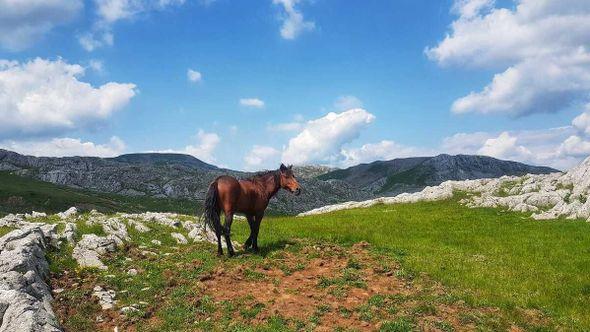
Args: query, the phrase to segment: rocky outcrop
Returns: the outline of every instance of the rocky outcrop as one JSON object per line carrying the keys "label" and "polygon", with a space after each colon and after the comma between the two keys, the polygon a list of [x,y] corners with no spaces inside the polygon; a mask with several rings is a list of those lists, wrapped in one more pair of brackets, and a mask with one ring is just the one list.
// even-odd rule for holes
{"label": "rocky outcrop", "polygon": [[582,163],[564,174],[560,173],[544,174],[528,174],[524,176],[505,176],[500,178],[459,181],[447,181],[438,186],[428,187],[420,192],[409,194],[405,193],[392,197],[385,197],[358,202],[350,202],[327,206],[299,214],[299,216],[313,215],[347,209],[365,207],[381,204],[411,203],[421,201],[443,200],[451,198],[458,191],[467,193],[468,197],[460,201],[468,207],[485,207],[502,208],[512,211],[531,213],[531,217],[535,219],[555,219],[561,217],[571,219],[582,219],[590,221],[590,161],[590,157]]}
{"label": "rocky outcrop", "polygon": [[100,260],[100,256],[110,252],[114,252],[117,247],[117,242],[116,237],[112,236],[105,237],[92,234],[84,234],[81,239],[74,248],[72,256],[73,256],[81,267],[93,267],[101,269],[107,269],[107,266]]}
{"label": "rocky outcrop", "polygon": [[41,227],[31,226],[13,231],[0,238],[0,332],[27,331],[33,332],[42,331],[62,331],[51,308],[52,298],[49,287],[46,282],[49,273],[48,264],[45,258],[45,252],[49,244],[49,239],[55,236],[55,227],[46,229],[46,234]]}
{"label": "rocky outcrop", "polygon": [[547,167],[532,166],[516,162],[501,160],[485,156],[461,155],[453,155],[442,154],[434,157],[425,157],[403,158],[386,161],[377,161],[367,164],[362,164],[345,169],[332,171],[319,177],[323,179],[339,179],[358,187],[379,195],[394,195],[405,192],[417,192],[428,186],[435,186],[450,180],[458,181],[472,179],[495,178],[503,176],[521,176],[527,174],[546,174],[558,171]]}

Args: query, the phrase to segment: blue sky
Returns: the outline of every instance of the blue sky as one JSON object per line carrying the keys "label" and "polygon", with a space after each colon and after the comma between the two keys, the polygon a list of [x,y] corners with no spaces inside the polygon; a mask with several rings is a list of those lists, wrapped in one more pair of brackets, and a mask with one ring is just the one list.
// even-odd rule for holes
{"label": "blue sky", "polygon": [[[590,92],[589,33],[583,30],[590,20],[590,6],[587,1],[497,1],[487,0],[407,1],[265,0],[256,1],[136,0],[52,0],[45,4],[25,0],[18,4],[0,1],[0,75],[0,115],[8,120],[0,128],[0,147],[35,155],[89,155],[110,156],[128,152],[165,151],[187,153],[220,166],[251,170],[274,167],[281,161],[303,164],[324,164],[342,167],[373,160],[443,153],[482,154],[568,169],[590,153],[590,109],[587,105]],[[553,38],[566,32],[571,38]]]}

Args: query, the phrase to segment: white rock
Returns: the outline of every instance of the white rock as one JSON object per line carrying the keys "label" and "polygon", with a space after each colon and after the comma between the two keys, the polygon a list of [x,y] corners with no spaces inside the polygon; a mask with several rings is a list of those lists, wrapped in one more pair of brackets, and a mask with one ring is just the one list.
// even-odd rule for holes
{"label": "white rock", "polygon": [[[62,331],[51,308],[52,297],[49,286],[45,282],[49,275],[48,264],[45,258],[45,251],[53,234],[45,233],[41,227],[32,226],[12,231],[0,238],[0,290],[0,332],[24,331],[28,332],[39,331]],[[46,228],[47,232],[54,232],[54,228]]]}
{"label": "white rock", "polygon": [[107,269],[100,259],[100,256],[108,252],[114,252],[117,246],[117,242],[113,236],[103,237],[92,234],[84,234],[81,240],[76,244],[72,255],[81,267],[95,267],[101,269]]}
{"label": "white rock", "polygon": [[185,236],[180,233],[171,233],[171,236],[176,240],[178,244],[187,244],[188,242],[188,241]]}
{"label": "white rock", "polygon": [[66,219],[74,216],[77,215],[78,212],[76,207],[70,207],[69,209],[63,212],[58,213],[57,215],[62,219]]}
{"label": "white rock", "polygon": [[521,177],[511,176],[506,176],[496,179],[484,179],[460,181],[448,181],[434,187],[428,187],[417,193],[405,193],[392,197],[385,197],[359,202],[349,202],[321,207],[298,215],[303,216],[325,213],[346,209],[367,207],[377,204],[388,204],[411,203],[422,201],[442,200],[451,198],[456,190],[472,194],[468,198],[462,199],[460,203],[470,207],[505,208],[512,211],[529,212],[534,219],[555,219],[561,217],[572,219],[584,219],[590,221],[590,202],[588,198],[590,191],[590,156],[583,163],[564,174],[558,173],[534,175],[530,174]]}
{"label": "white rock", "polygon": [[101,306],[102,310],[106,310],[111,309],[113,308],[117,301],[115,300],[116,292],[113,290],[105,290],[100,286],[95,286],[92,296],[97,297]]}

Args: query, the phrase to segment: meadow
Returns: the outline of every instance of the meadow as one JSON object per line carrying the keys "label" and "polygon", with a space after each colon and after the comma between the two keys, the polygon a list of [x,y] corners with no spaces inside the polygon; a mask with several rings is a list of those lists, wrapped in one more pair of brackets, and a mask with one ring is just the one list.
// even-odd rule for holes
{"label": "meadow", "polygon": [[[72,250],[65,245],[60,252],[50,254],[53,287],[67,290],[56,296],[56,311],[68,330],[107,330],[115,326],[148,330],[231,330],[235,331],[310,330],[327,326],[338,328],[342,324],[354,330],[410,331],[415,329],[456,330],[590,330],[590,226],[586,222],[570,220],[534,221],[524,214],[500,211],[496,209],[467,209],[455,200],[396,205],[384,205],[307,217],[269,217],[263,221],[260,238],[261,253],[241,253],[235,258],[217,258],[212,244],[177,245],[163,225],[147,233],[131,232],[132,240],[125,248],[107,259],[108,271],[80,270],[65,251]],[[125,315],[101,314],[96,301],[88,301],[95,284],[118,291],[119,307],[135,305],[133,312]],[[241,243],[248,235],[247,223],[237,220],[234,225],[235,238]],[[291,299],[306,319],[289,317],[288,306],[280,300],[286,298]],[[129,276],[127,272],[131,267],[141,272],[138,276]],[[269,289],[273,292],[265,297],[257,293]],[[154,238],[162,241],[162,246],[150,244]],[[366,244],[366,251],[358,251],[358,244]],[[81,228],[81,232],[100,231]],[[68,287],[75,280],[77,288]],[[96,317],[105,321],[96,324]]]}

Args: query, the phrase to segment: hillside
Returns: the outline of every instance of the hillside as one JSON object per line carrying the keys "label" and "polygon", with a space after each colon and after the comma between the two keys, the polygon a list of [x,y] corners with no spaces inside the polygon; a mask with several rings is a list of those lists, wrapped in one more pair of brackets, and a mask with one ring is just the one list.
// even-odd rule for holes
{"label": "hillside", "polygon": [[[13,174],[72,188],[139,198],[146,197],[156,199],[187,200],[199,203],[204,199],[209,183],[221,175],[228,174],[240,178],[251,177],[252,173],[223,169],[203,162],[191,156],[176,154],[134,154],[124,155],[114,158],[76,157],[55,158],[24,156],[17,153],[0,149],[0,171],[9,171]],[[294,168],[304,189],[301,195],[297,197],[282,191],[270,202],[270,209],[273,213],[290,214],[301,212],[328,204],[333,204],[345,201],[367,199],[373,196],[343,181],[337,180],[324,181],[316,178],[317,175],[329,172],[330,168],[318,166],[305,166]]]}
{"label": "hillside", "polygon": [[433,186],[449,180],[462,180],[488,178],[495,178],[507,175],[512,176],[518,176],[528,174],[546,174],[560,171],[547,167],[532,166],[517,162],[501,160],[495,158],[484,156],[458,155],[454,156],[444,154],[433,157],[423,157],[396,159],[388,161],[377,161],[350,167],[346,169],[337,170],[321,175],[319,179],[338,179],[378,195],[390,195],[405,192],[413,192],[421,190],[427,186]]}
{"label": "hillside", "polygon": [[[0,235],[18,227],[0,239],[1,278],[6,281],[3,322],[12,332],[28,325],[44,324],[45,331],[86,331],[299,331],[355,329],[361,331],[581,331],[590,328],[590,312],[587,276],[590,271],[586,253],[590,243],[589,223],[581,221],[536,222],[524,214],[489,208],[467,209],[456,197],[449,200],[408,204],[386,205],[304,217],[269,217],[263,222],[260,234],[261,253],[255,254],[238,249],[238,255],[231,259],[217,258],[211,237],[194,216],[157,213],[129,214],[69,213],[58,216],[10,216],[0,220]],[[235,240],[242,244],[248,235],[247,223],[238,219],[234,224]],[[20,280],[35,281],[34,288]]]}
{"label": "hillside", "polygon": [[164,198],[136,197],[94,192],[62,186],[26,177],[17,176],[5,171],[0,171],[0,217],[7,214],[36,211],[40,211],[48,213],[56,213],[67,209],[72,206],[76,206],[82,210],[96,210],[104,213],[125,212],[161,211],[179,212],[187,214],[192,214],[200,210],[200,206],[188,200]]}

